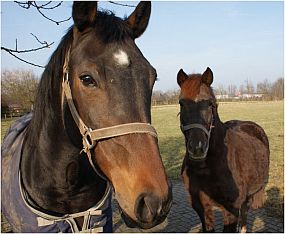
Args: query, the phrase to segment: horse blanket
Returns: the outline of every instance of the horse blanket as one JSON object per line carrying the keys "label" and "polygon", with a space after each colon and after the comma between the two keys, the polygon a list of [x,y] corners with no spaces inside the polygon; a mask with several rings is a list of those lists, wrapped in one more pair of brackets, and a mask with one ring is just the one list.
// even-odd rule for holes
{"label": "horse blanket", "polygon": [[[21,174],[20,169],[21,151],[26,128],[32,117],[31,113],[17,120],[9,129],[5,137],[1,148],[2,158],[1,157],[2,168],[1,172],[2,180],[1,198],[2,212],[10,224],[14,232],[78,232],[112,232],[112,223],[111,188],[109,186],[104,196],[100,202],[86,211],[74,214],[66,214],[60,217],[44,213],[32,203],[21,183]],[[74,219],[78,217],[84,217],[83,227],[80,231]]]}

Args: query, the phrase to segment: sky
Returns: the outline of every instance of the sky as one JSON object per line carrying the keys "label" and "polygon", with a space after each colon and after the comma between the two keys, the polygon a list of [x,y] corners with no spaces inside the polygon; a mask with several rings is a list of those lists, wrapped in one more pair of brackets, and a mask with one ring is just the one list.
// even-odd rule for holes
{"label": "sky", "polygon": [[[213,87],[234,85],[238,87],[248,79],[254,85],[267,79],[270,83],[284,76],[284,5],[282,1],[275,2],[253,1],[249,2],[243,1],[153,1],[152,6],[151,18],[147,29],[143,35],[136,40],[136,44],[151,64],[156,68],[159,77],[153,89],[165,91],[179,89],[176,80],[177,73],[181,67],[187,73],[203,73],[207,67],[211,68],[214,74]],[[42,65],[46,65],[52,53],[67,30],[73,24],[72,19],[59,25],[45,19],[34,9],[27,10],[19,7],[16,3],[1,1],[1,46],[15,48],[16,38],[18,49],[25,49],[39,47],[38,43],[30,33],[35,34],[41,41],[54,42],[51,48],[19,56],[32,62]],[[1,50],[1,69],[22,69],[33,70],[37,76],[41,76],[43,69],[24,64]],[[72,2],[63,2],[62,6],[52,11],[46,11],[46,15],[56,20],[66,19],[71,16]],[[99,2],[99,8],[111,10],[118,16],[122,17],[130,15],[134,8],[118,6],[107,2]],[[138,1],[133,2],[120,2],[126,4],[137,5]]]}

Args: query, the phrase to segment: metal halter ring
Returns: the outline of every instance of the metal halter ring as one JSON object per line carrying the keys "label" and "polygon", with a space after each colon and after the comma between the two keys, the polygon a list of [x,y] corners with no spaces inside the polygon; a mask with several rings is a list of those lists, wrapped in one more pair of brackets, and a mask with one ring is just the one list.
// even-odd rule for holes
{"label": "metal halter ring", "polygon": [[92,129],[90,127],[85,133],[83,136],[83,151],[86,152],[90,150],[96,146],[97,142],[97,141],[92,139],[91,134]]}

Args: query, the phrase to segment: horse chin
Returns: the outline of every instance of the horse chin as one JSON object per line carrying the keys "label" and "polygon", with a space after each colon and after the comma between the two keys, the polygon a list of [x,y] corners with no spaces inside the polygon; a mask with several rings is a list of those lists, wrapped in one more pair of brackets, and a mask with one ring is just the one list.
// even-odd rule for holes
{"label": "horse chin", "polygon": [[163,222],[167,216],[167,215],[158,219],[154,219],[156,220],[150,223],[145,223],[133,220],[132,218],[128,216],[128,214],[124,212],[122,208],[119,205],[119,209],[121,213],[121,217],[122,217],[126,225],[130,228],[134,228],[149,229]]}

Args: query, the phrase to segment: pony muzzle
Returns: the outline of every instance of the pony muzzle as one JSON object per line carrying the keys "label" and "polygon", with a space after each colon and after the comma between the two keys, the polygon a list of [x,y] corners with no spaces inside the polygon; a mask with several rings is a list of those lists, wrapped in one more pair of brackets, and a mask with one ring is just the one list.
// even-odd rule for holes
{"label": "pony muzzle", "polygon": [[[201,161],[206,159],[209,147],[209,142],[210,138],[211,128],[208,130],[201,124],[189,124],[187,125],[181,125],[181,129],[182,131],[185,135],[187,141],[186,145],[188,154],[189,155],[189,159],[195,161]],[[202,132],[200,133],[204,135],[205,140],[199,140],[198,142],[194,142],[195,135],[191,135],[187,137],[186,136],[187,133],[190,134],[190,131],[195,129],[196,130],[198,130]]]}
{"label": "pony muzzle", "polygon": [[197,161],[201,161],[206,159],[208,150],[208,146],[207,148],[204,152],[200,149],[198,149],[198,152],[193,152],[187,145],[187,150],[189,157],[190,160]]}

